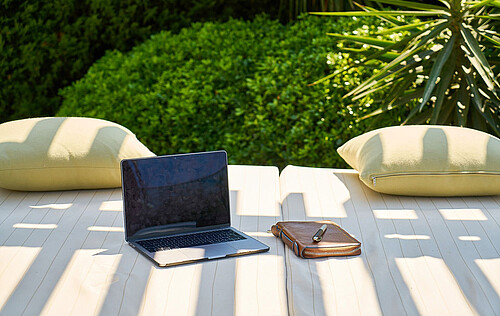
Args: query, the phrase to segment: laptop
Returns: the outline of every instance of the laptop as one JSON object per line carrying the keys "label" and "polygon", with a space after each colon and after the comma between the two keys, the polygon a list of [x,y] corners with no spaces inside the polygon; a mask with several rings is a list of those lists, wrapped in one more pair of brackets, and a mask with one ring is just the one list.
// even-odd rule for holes
{"label": "laptop", "polygon": [[207,152],[121,160],[122,185],[124,208],[125,239],[134,248],[160,266],[170,266],[201,261],[268,251],[268,246],[232,227],[230,221],[230,210],[227,155],[225,151]]}

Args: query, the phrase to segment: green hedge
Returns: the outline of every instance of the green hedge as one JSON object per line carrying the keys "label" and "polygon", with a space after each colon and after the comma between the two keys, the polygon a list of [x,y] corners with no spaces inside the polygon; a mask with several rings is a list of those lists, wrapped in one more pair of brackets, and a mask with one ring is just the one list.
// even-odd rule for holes
{"label": "green hedge", "polygon": [[148,38],[152,34],[165,29],[177,32],[195,21],[226,20],[232,16],[240,17],[248,19],[263,11],[273,12],[277,15],[277,6],[273,0],[153,0],[149,1],[135,0],[30,0],[22,1],[2,0],[0,4],[0,111],[0,122],[19,118],[54,114],[58,109],[61,101],[57,94],[59,89],[82,77],[94,61],[103,56],[107,49],[127,50]]}
{"label": "green hedge", "polygon": [[[87,116],[107,119],[129,127],[154,153],[161,154],[222,149],[227,149],[231,163],[273,165],[283,167],[288,164],[345,167],[344,163],[336,153],[335,149],[350,138],[367,130],[367,121],[356,123],[357,119],[371,110],[366,104],[373,101],[365,99],[362,106],[353,106],[342,98],[348,89],[368,77],[370,71],[354,69],[325,83],[313,86],[308,84],[347,64],[349,55],[336,52],[336,43],[325,35],[326,31],[337,32],[356,29],[375,20],[364,21],[344,18],[338,20],[310,17],[287,27],[263,17],[259,17],[252,22],[233,20],[223,23],[198,23],[176,35],[163,31],[125,54],[118,51],[109,52],[91,67],[83,79],[62,91],[63,105],[58,116]],[[398,124],[400,120],[399,112],[394,112],[372,127]]]}

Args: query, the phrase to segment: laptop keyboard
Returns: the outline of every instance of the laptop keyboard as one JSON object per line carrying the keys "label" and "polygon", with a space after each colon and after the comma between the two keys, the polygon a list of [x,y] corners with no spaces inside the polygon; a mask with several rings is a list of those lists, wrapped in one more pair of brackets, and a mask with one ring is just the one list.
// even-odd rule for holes
{"label": "laptop keyboard", "polygon": [[165,237],[138,241],[136,242],[150,252],[154,252],[178,248],[182,248],[199,246],[246,239],[246,238],[230,229],[226,229],[220,230],[176,236]]}

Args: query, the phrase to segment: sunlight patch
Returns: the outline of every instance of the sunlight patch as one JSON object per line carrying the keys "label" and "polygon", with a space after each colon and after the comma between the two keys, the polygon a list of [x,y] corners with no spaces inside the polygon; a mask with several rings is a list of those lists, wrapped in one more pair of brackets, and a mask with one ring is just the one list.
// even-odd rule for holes
{"label": "sunlight patch", "polygon": [[396,210],[392,209],[394,210],[373,210],[373,212],[376,218],[381,219],[418,219],[418,217],[415,211],[415,210],[406,209]]}
{"label": "sunlight patch", "polygon": [[439,211],[445,220],[458,220],[485,221],[488,219],[480,209],[439,209]]}
{"label": "sunlight patch", "polygon": [[13,225],[13,228],[30,229],[55,229],[59,226],[56,224],[37,224],[21,223],[17,223]]}

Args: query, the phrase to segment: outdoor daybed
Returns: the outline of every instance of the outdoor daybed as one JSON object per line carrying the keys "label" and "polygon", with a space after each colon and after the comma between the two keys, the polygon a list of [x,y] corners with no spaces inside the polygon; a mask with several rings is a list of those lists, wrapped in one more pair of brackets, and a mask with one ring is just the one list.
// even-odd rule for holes
{"label": "outdoor daybed", "polygon": [[[500,196],[488,197],[447,198],[401,197],[376,193],[360,182],[355,171],[288,166],[279,177],[277,167],[229,166],[233,226],[269,245],[271,250],[265,253],[160,269],[124,242],[121,189],[38,192],[0,191],[0,315],[160,315],[229,315],[233,314],[256,315],[406,315],[496,315],[500,310]],[[361,256],[323,259],[299,259],[268,231],[272,224],[281,220],[307,220],[329,219],[335,221],[362,242]]]}
{"label": "outdoor daybed", "polygon": [[[500,196],[423,197],[390,195],[374,191],[361,181],[356,170],[288,166],[280,173],[277,167],[229,165],[229,176],[232,225],[270,246],[270,252],[164,268],[159,268],[124,242],[121,188],[103,189],[44,191],[35,192],[0,189],[0,315],[354,315],[498,315],[500,311]],[[274,223],[284,220],[333,220],[360,241],[362,251],[360,256],[314,259],[301,259],[268,231]],[[114,131],[110,126],[105,133]]]}

